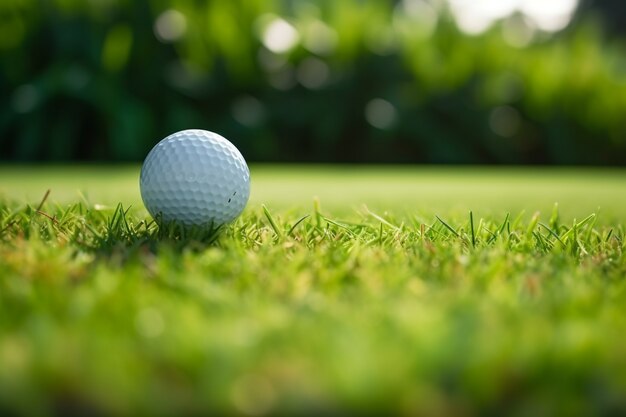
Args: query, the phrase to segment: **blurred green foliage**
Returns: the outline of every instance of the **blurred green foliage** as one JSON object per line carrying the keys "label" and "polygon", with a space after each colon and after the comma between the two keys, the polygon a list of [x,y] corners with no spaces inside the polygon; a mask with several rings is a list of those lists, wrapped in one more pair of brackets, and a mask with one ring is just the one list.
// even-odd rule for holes
{"label": "blurred green foliage", "polygon": [[[554,36],[538,33],[527,46],[513,46],[504,33],[516,19],[473,37],[459,31],[444,7],[414,10],[409,2],[379,1],[234,0],[230,1],[155,0],[147,1],[113,0],[5,0],[0,5],[0,148],[1,161],[75,160],[125,161],[142,159],[154,143],[173,131],[194,127],[217,131],[232,140],[249,160],[260,161],[603,164],[622,165],[626,162],[626,48],[622,40],[605,40],[598,22],[581,16],[569,29]],[[268,32],[272,26],[280,36],[274,38],[277,54],[268,50]]]}

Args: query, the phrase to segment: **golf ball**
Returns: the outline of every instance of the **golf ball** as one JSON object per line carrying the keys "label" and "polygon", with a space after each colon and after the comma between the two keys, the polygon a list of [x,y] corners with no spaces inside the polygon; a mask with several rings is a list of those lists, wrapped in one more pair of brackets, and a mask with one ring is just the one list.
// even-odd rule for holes
{"label": "golf ball", "polygon": [[160,141],[148,154],[142,166],[140,177],[140,189],[143,202],[150,214],[156,219],[166,221],[176,221],[186,226],[219,225],[230,222],[240,215],[247,203],[250,191],[250,173],[244,158],[235,146],[225,138],[215,133],[203,130],[185,130],[173,134]]}

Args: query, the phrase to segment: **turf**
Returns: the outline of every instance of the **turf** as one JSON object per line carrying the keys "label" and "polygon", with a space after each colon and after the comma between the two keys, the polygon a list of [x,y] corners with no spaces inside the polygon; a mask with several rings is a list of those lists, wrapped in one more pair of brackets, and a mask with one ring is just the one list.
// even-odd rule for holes
{"label": "turf", "polygon": [[243,217],[219,231],[156,226],[141,206],[136,189],[136,167],[10,168],[0,170],[0,295],[0,415],[170,415],[222,413],[246,415],[375,413],[414,415],[495,415],[618,414],[626,413],[626,311],[625,172],[577,170],[553,171],[381,168],[253,167],[253,196]]}

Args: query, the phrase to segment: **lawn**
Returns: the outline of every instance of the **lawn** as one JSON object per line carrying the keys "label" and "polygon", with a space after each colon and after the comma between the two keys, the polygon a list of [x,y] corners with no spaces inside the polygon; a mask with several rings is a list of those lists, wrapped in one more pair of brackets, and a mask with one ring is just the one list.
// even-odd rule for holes
{"label": "lawn", "polygon": [[626,170],[566,169],[252,166],[252,198],[243,216],[216,237],[205,230],[158,229],[142,207],[137,187],[138,166],[102,167],[0,167],[0,415],[177,415],[223,413],[240,415],[384,413],[403,415],[581,415],[626,413],[626,280]]}

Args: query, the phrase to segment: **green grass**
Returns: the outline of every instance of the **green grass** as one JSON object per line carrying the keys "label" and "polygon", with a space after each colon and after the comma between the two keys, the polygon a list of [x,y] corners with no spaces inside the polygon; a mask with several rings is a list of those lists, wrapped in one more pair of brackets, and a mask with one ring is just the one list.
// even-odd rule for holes
{"label": "green grass", "polygon": [[[219,413],[247,415],[375,413],[421,415],[514,414],[518,415],[615,414],[626,413],[626,309],[626,212],[626,175],[625,171],[456,169],[276,167],[253,167],[253,195],[246,213],[217,236],[212,231],[157,227],[141,206],[136,187],[136,167],[0,168],[0,328],[0,414],[55,415],[103,414],[110,415],[177,415]],[[42,203],[47,187],[53,191]]]}

